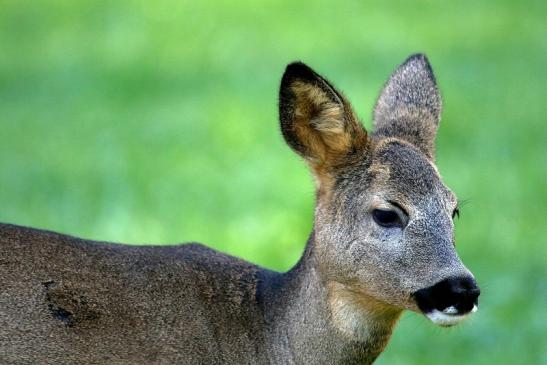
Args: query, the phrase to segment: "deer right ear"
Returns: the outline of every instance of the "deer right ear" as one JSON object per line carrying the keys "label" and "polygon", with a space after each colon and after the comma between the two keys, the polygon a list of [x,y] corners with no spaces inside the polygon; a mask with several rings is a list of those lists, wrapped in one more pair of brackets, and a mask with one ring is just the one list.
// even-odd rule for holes
{"label": "deer right ear", "polygon": [[364,148],[367,140],[367,134],[353,112],[351,106],[337,90],[327,81],[303,63],[297,62],[288,65],[281,81],[279,100],[279,111],[282,133],[288,145],[308,162],[316,172],[327,170],[340,162],[343,157],[351,153]]}

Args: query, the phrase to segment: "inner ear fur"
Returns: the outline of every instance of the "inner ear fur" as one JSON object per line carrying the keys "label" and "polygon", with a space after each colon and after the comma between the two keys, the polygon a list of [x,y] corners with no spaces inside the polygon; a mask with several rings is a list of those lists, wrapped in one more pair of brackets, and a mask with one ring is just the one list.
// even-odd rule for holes
{"label": "inner ear fur", "polygon": [[279,102],[279,110],[282,133],[288,145],[306,160],[317,173],[324,172],[345,162],[350,155],[365,148],[367,141],[367,136],[366,132],[356,117],[349,103],[330,83],[303,63],[296,62],[287,66],[281,82]]}

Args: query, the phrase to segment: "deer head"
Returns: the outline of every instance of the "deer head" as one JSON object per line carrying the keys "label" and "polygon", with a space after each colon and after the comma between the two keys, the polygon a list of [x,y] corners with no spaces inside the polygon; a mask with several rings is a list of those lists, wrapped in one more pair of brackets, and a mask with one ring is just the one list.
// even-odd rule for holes
{"label": "deer head", "polygon": [[440,121],[441,99],[430,64],[424,55],[412,55],[394,72],[382,90],[374,109],[374,131],[367,133],[347,100],[332,84],[301,62],[288,65],[282,80],[280,92],[280,117],[282,133],[288,145],[309,164],[317,183],[317,200],[314,225],[314,244],[319,270],[329,289],[329,301],[334,319],[344,330],[354,331],[356,325],[349,322],[363,315],[395,316],[403,309],[421,312],[435,323],[444,326],[454,325],[476,310],[479,290],[471,273],[464,266],[456,253],[453,218],[458,214],[458,203],[454,194],[442,181],[434,162],[436,132]]}

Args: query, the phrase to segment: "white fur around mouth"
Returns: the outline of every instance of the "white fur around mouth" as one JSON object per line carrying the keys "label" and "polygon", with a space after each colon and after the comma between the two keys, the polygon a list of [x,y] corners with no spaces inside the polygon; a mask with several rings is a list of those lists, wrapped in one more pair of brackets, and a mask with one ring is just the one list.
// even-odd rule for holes
{"label": "white fur around mouth", "polygon": [[441,311],[435,309],[431,312],[425,314],[432,322],[438,325],[443,326],[451,326],[455,325],[459,323],[465,319],[471,314],[477,311],[478,307],[475,305],[471,311],[463,314],[458,314],[458,310],[453,306],[448,307]]}

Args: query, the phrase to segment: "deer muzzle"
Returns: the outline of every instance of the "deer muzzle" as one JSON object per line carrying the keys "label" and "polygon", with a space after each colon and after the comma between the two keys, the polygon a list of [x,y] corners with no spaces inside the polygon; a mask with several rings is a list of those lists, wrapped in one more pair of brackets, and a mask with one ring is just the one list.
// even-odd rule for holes
{"label": "deer muzzle", "polygon": [[442,280],[430,287],[416,291],[413,296],[420,310],[433,322],[441,326],[451,326],[456,324],[467,318],[472,313],[478,309],[478,298],[480,294],[480,290],[475,280],[470,276],[454,277]]}

